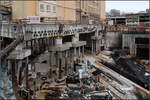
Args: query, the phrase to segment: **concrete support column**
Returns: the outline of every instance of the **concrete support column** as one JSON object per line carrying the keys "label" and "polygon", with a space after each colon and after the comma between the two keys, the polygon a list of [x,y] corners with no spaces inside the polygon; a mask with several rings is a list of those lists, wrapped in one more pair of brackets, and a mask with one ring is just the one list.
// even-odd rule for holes
{"label": "concrete support column", "polygon": [[96,44],[94,40],[93,41],[93,54],[95,54],[96,48]]}
{"label": "concrete support column", "polygon": [[82,57],[84,57],[84,46],[82,46]]}
{"label": "concrete support column", "polygon": [[96,54],[98,49],[97,44],[97,40],[95,40],[95,52]]}
{"label": "concrete support column", "polygon": [[80,63],[81,54],[80,49],[80,47],[78,47],[78,60],[77,58],[78,62],[76,63]]}
{"label": "concrete support column", "polygon": [[39,48],[40,52],[42,52],[44,48],[43,47],[43,39],[41,37],[40,41],[40,45]]}
{"label": "concrete support column", "polygon": [[[54,61],[53,57],[54,57],[53,54],[53,52],[49,52],[49,67],[50,65],[49,74],[49,78],[52,78],[52,68],[53,64],[51,63]],[[53,61],[52,61],[52,60],[53,60]]]}
{"label": "concrete support column", "polygon": [[68,51],[66,51],[65,54],[65,75],[67,75],[68,71]]}
{"label": "concrete support column", "polygon": [[34,53],[35,49],[37,49],[36,43],[36,39],[34,39],[33,42],[33,48],[32,46],[33,50],[32,48],[33,52],[33,55],[35,55],[35,51]]}
{"label": "concrete support column", "polygon": [[48,46],[52,44],[53,38],[50,38],[49,36],[48,41]]}
{"label": "concrete support column", "polygon": [[4,59],[4,63],[6,66],[7,62],[7,56],[6,58],[7,54],[3,59]]}
{"label": "concrete support column", "polygon": [[46,38],[46,47],[48,51],[48,46],[50,45],[49,42],[49,38]]}
{"label": "concrete support column", "polygon": [[58,66],[59,68],[59,63],[58,59],[59,61],[58,54],[58,53],[57,50],[55,55],[56,61],[56,67],[57,71],[56,69],[57,77],[59,73]]}
{"label": "concrete support column", "polygon": [[18,73],[18,64],[19,66],[18,61],[17,59],[15,62],[15,75],[17,79]]}
{"label": "concrete support column", "polygon": [[55,39],[53,36],[52,42],[53,44],[51,45],[55,45],[56,44]]}
{"label": "concrete support column", "polygon": [[26,70],[25,68],[26,72],[25,70],[26,82],[26,88],[28,89],[29,88],[28,79],[28,58],[27,57],[25,64],[25,66]]}
{"label": "concrete support column", "polygon": [[41,42],[40,44],[41,39],[38,39],[38,44],[37,45],[38,49],[38,53],[41,51],[39,50],[43,48],[39,48],[41,47]]}
{"label": "concrete support column", "polygon": [[95,49],[94,47],[95,51],[94,49],[94,54],[96,54],[97,48],[96,42],[97,42],[95,39],[94,43]]}
{"label": "concrete support column", "polygon": [[22,72],[25,66],[25,63],[20,62],[22,63],[22,65],[19,70],[19,74],[18,72],[19,76],[18,78],[19,82],[18,82],[20,86],[22,83]]}
{"label": "concrete support column", "polygon": [[22,60],[20,60],[19,62],[18,60],[18,64],[17,73],[17,80],[19,83],[19,73],[22,66]]}
{"label": "concrete support column", "polygon": [[51,60],[52,54],[52,52],[49,52],[49,65],[51,68],[52,64],[52,60],[51,62],[52,58]]}
{"label": "concrete support column", "polygon": [[55,41],[56,45],[62,45],[62,36],[57,36]]}
{"label": "concrete support column", "polygon": [[8,75],[11,74],[11,69],[12,65],[11,67],[11,62],[12,61],[8,60]]}
{"label": "concrete support column", "polygon": [[12,72],[11,70],[12,80],[13,85],[16,81],[15,78],[15,61],[11,61],[11,65],[12,69],[11,67]]}
{"label": "concrete support column", "polygon": [[28,41],[26,41],[26,48],[28,48]]}
{"label": "concrete support column", "polygon": [[100,39],[99,42],[99,49],[101,53],[102,42],[102,39]]}
{"label": "concrete support column", "polygon": [[78,48],[74,47],[74,61],[76,61],[76,54],[77,56],[76,49]]}
{"label": "concrete support column", "polygon": [[74,60],[73,55],[73,49],[71,47],[70,52],[70,61],[71,67],[70,65],[71,69],[70,67],[71,70],[68,72],[72,72],[73,70],[73,58]]}
{"label": "concrete support column", "polygon": [[32,45],[33,51],[35,47],[36,49],[36,42],[35,38],[32,42]]}
{"label": "concrete support column", "polygon": [[79,57],[79,59],[81,54],[80,51],[81,51],[80,48],[79,46],[78,51],[79,55],[78,53]]}
{"label": "concrete support column", "polygon": [[33,54],[33,40],[30,40],[31,46],[30,44],[31,48],[30,46],[31,50],[31,54]]}
{"label": "concrete support column", "polygon": [[43,41],[41,37],[40,41],[40,45],[39,48],[40,52],[42,52],[44,48],[43,47]]}
{"label": "concrete support column", "polygon": [[62,65],[61,67],[62,63],[62,52],[60,52],[58,53],[59,59],[59,63],[58,61],[59,67],[59,72],[58,70],[59,74],[59,77],[57,78],[61,79],[62,77]]}
{"label": "concrete support column", "polygon": [[46,48],[46,38],[43,38],[44,50],[45,52]]}
{"label": "concrete support column", "polygon": [[2,60],[1,62],[2,58],[0,56],[0,66],[2,66]]}
{"label": "concrete support column", "polygon": [[94,45],[93,41],[93,39],[91,45],[92,43],[92,55],[94,52],[94,47],[93,43]]}
{"label": "concrete support column", "polygon": [[98,53],[100,49],[99,46],[99,40],[94,41],[97,43],[95,43],[96,45],[96,53]]}
{"label": "concrete support column", "polygon": [[[2,39],[1,38],[3,37],[0,37],[0,52],[2,49]],[[0,67],[2,63],[1,61],[2,59],[0,56]]]}

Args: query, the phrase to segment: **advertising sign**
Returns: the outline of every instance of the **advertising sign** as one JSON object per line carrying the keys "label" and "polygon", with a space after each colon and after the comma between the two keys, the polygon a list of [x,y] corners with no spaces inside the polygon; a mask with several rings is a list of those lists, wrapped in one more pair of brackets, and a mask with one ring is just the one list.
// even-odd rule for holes
{"label": "advertising sign", "polygon": [[30,24],[35,24],[40,23],[40,16],[27,16],[27,19],[29,19],[29,22],[26,23]]}

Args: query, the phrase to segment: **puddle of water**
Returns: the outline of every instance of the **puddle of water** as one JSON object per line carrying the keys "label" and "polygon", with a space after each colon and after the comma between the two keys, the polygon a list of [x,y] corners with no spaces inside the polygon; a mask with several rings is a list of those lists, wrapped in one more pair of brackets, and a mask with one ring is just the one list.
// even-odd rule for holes
{"label": "puddle of water", "polygon": [[2,61],[0,67],[0,98],[7,99],[16,99],[16,97],[12,87],[12,82],[9,78],[7,72],[8,71],[7,67],[4,63],[4,61]]}

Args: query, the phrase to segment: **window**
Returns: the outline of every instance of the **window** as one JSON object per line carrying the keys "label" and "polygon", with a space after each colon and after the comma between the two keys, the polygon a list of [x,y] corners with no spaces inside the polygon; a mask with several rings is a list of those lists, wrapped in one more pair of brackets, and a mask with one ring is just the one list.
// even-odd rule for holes
{"label": "window", "polygon": [[53,13],[56,13],[56,6],[53,6]]}
{"label": "window", "polygon": [[86,5],[86,1],[84,0],[82,2],[82,8],[85,9]]}
{"label": "window", "polygon": [[40,4],[40,11],[43,12],[44,12],[44,4]]}
{"label": "window", "polygon": [[49,5],[47,5],[47,12],[51,12],[51,6]]}

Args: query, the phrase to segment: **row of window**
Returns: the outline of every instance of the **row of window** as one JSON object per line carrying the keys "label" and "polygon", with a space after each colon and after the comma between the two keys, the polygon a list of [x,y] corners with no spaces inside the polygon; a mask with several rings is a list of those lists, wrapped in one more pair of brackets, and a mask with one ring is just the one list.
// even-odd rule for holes
{"label": "row of window", "polygon": [[[40,11],[43,12],[51,12],[51,5],[48,5],[40,4]],[[54,4],[52,7],[52,12],[55,13],[56,13],[56,6]]]}
{"label": "row of window", "polygon": [[99,13],[99,9],[94,8],[89,6],[88,8],[88,12],[97,13]]}

